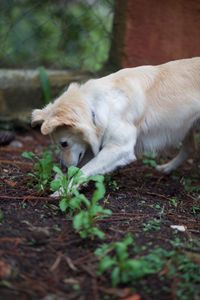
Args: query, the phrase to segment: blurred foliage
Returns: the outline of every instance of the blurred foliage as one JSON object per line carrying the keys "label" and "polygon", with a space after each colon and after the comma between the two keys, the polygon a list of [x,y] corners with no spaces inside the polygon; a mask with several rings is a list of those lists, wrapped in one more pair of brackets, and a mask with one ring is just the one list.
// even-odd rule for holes
{"label": "blurred foliage", "polygon": [[77,1],[61,0],[54,1],[50,0],[37,1],[33,0],[0,0],[0,67],[36,67],[42,65],[46,67],[81,69],[93,71],[99,70],[106,61],[110,46],[114,0],[82,0]]}

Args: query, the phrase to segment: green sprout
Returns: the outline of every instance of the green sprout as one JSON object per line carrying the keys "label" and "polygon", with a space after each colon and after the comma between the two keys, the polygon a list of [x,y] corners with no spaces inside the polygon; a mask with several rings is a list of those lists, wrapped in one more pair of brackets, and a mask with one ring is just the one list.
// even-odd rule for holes
{"label": "green sprout", "polygon": [[152,231],[156,231],[160,230],[161,220],[156,218],[149,220],[148,222],[143,224],[144,228],[143,226],[143,231],[146,232]]}
{"label": "green sprout", "polygon": [[157,165],[155,158],[156,160],[156,154],[152,152],[145,152],[144,155],[143,164],[147,165],[151,167],[154,167],[154,169]]}
{"label": "green sprout", "polygon": [[73,166],[69,167],[66,176],[59,167],[55,166],[54,165],[53,170],[56,174],[56,178],[51,182],[51,190],[54,192],[58,192],[60,199],[59,206],[62,212],[73,210],[80,207],[81,202],[83,201],[84,195],[80,194],[79,191],[79,187],[88,181],[86,177],[83,176],[83,174],[79,168]]}
{"label": "green sprout", "polygon": [[52,176],[53,164],[54,166],[52,154],[49,150],[44,150],[41,157],[39,157],[35,154],[32,152],[24,152],[22,153],[22,157],[29,159],[33,162],[33,171],[27,174],[30,176],[33,177],[33,178],[36,183],[36,187],[38,191],[43,191],[47,188],[49,187]]}

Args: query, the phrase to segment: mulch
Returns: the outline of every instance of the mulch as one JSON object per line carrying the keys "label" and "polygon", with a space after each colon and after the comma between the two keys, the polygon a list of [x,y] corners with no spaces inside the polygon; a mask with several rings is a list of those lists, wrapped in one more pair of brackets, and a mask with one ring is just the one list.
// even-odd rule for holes
{"label": "mulch", "polygon": [[[63,214],[58,208],[58,200],[50,197],[50,192],[38,193],[31,184],[28,174],[33,165],[21,156],[22,151],[32,151],[39,154],[49,145],[49,140],[43,137],[36,131],[31,130],[22,134],[17,134],[13,142],[0,148],[0,211],[2,216],[0,223],[0,300],[20,300],[39,299],[48,300],[77,299],[81,300],[122,299],[139,300],[160,299],[176,299],[173,282],[161,280],[159,274],[134,282],[130,285],[113,288],[107,276],[98,277],[96,273],[97,260],[93,253],[96,248],[102,243],[98,240],[83,240],[73,231],[70,216]],[[193,212],[192,207],[196,206],[199,202],[196,195],[187,191],[184,186],[185,179],[190,178],[199,179],[200,163],[200,157],[195,156],[193,160],[185,163],[179,170],[168,176],[160,174],[149,166],[143,164],[142,160],[127,166],[113,173],[111,178],[117,182],[118,189],[113,189],[112,182],[107,183],[107,189],[106,196],[102,203],[113,212],[112,216],[99,222],[99,226],[106,234],[105,242],[117,241],[124,237],[127,232],[131,232],[135,240],[135,244],[152,249],[156,246],[161,246],[167,249],[170,247],[170,241],[176,237],[186,241],[192,238],[200,238],[200,231],[199,216]],[[144,224],[154,218],[161,218],[160,230],[144,232]],[[187,229],[183,232],[178,232],[171,229],[169,225],[185,225]],[[85,191],[88,196],[92,195],[89,186]],[[177,200],[177,206],[173,205],[173,199]]]}

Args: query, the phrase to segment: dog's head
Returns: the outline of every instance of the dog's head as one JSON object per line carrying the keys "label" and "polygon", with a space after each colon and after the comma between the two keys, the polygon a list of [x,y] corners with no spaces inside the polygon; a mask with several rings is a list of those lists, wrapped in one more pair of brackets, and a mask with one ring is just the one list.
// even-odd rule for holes
{"label": "dog's head", "polygon": [[69,166],[76,166],[80,163],[89,147],[95,156],[99,150],[99,143],[98,132],[96,127],[92,120],[92,113],[90,108],[83,96],[78,85],[72,84],[67,91],[52,103],[48,104],[44,109],[37,109],[32,112],[32,126],[39,124],[41,124],[41,133],[44,135],[51,135],[53,140],[58,144],[61,150],[61,158],[64,165]]}

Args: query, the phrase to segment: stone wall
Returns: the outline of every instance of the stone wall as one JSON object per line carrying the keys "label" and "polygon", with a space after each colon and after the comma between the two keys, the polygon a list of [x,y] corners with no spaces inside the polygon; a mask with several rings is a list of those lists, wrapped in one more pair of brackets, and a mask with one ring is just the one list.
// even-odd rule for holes
{"label": "stone wall", "polygon": [[200,56],[200,0],[194,0],[124,0],[126,1],[116,0],[113,37],[113,41],[111,49],[109,63],[116,66],[118,68],[136,66],[146,64],[157,64],[171,60],[196,56]]}
{"label": "stone wall", "polygon": [[[42,95],[41,82],[40,84],[39,71],[37,70],[8,70],[0,69],[0,122],[13,121],[13,120],[20,121],[28,121],[30,118],[31,109],[35,108],[39,108],[45,105]],[[49,81],[51,88],[53,98],[57,96],[73,81],[80,82],[87,80],[90,74],[82,72],[64,71],[47,70]]]}

